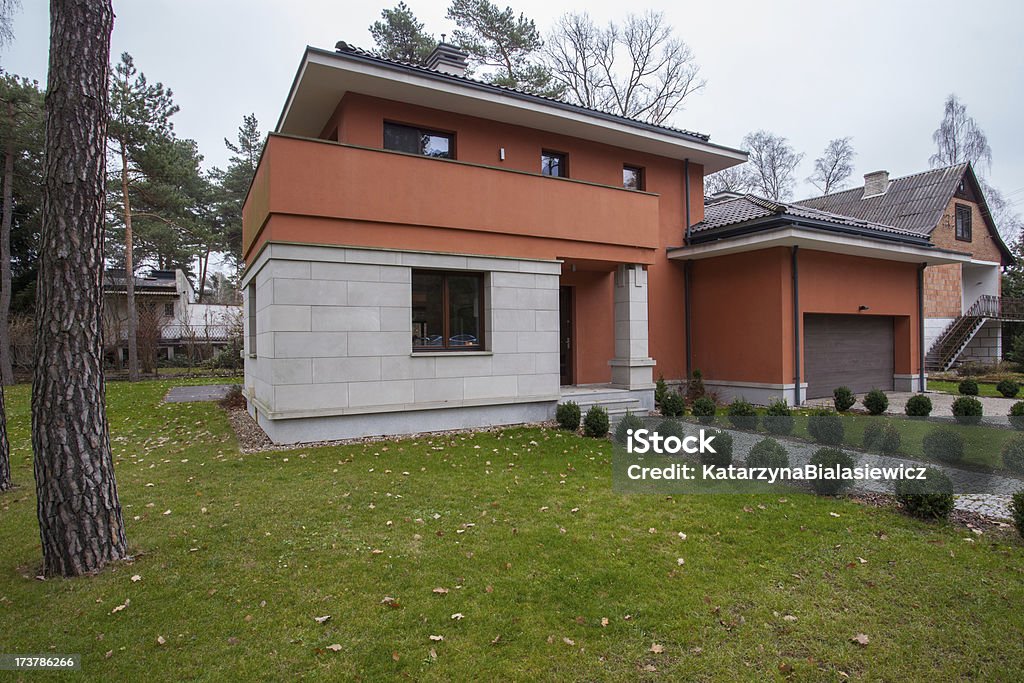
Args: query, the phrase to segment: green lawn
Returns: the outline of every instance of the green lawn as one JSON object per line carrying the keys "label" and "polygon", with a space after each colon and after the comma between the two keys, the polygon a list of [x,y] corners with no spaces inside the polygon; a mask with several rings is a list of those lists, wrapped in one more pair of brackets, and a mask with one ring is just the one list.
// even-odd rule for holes
{"label": "green lawn", "polygon": [[[941,392],[950,394],[959,395],[959,381],[945,381],[928,379],[927,386],[929,391]],[[989,397],[1006,398],[996,390],[997,383],[993,382],[982,382],[978,381],[979,396]],[[1022,395],[1018,395],[1017,399],[1022,397]]]}
{"label": "green lawn", "polygon": [[[887,510],[808,496],[622,496],[611,493],[610,444],[540,429],[517,429],[469,436],[240,455],[224,414],[212,404],[158,404],[170,382],[109,385],[109,406],[119,485],[135,561],[87,579],[38,581],[39,552],[29,446],[28,387],[7,390],[16,479],[23,487],[0,498],[0,653],[82,653],[84,680],[195,680],[389,679],[436,680],[770,680],[789,675],[798,680],[890,680],[1015,679],[1024,668],[1024,545],[1012,535],[975,536],[961,527],[923,524]],[[866,647],[850,641],[857,633],[869,636]]]}

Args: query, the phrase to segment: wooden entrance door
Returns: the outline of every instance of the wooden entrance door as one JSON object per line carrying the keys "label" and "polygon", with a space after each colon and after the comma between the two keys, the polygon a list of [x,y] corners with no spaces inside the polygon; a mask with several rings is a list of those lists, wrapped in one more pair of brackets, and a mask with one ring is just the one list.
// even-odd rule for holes
{"label": "wooden entrance door", "polygon": [[560,385],[571,385],[575,383],[574,362],[574,348],[575,344],[574,333],[574,305],[573,288],[568,286],[560,286],[560,305],[559,309],[560,331],[559,346],[560,368]]}

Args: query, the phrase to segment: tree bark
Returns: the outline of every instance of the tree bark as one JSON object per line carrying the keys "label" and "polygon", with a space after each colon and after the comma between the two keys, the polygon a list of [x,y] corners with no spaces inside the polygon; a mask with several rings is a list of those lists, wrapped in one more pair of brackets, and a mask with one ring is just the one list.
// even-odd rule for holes
{"label": "tree bark", "polygon": [[110,0],[50,0],[51,20],[39,276],[37,289],[35,363],[32,398],[32,437],[44,575],[74,576],[92,572],[129,555],[115,480],[105,408],[105,387],[102,369],[102,283],[109,51],[113,12]]}
{"label": "tree bark", "polygon": [[138,321],[134,287],[134,272],[132,216],[129,193],[127,149],[122,141],[120,150],[122,165],[121,174],[124,214],[125,236],[125,270],[127,321],[127,342],[129,381],[136,383],[140,378],[138,351]]}
{"label": "tree bark", "polygon": [[11,472],[10,467],[10,451],[8,437],[6,427],[6,409],[5,405],[3,387],[0,385],[0,492],[6,491],[12,488]]}
{"label": "tree bark", "polygon": [[[4,155],[3,200],[2,219],[0,223],[0,383],[5,386],[13,384],[12,353],[10,344],[9,325],[9,314],[11,299],[11,265],[10,240],[13,217],[13,183],[15,151],[13,142],[8,140]],[[14,113],[9,111],[12,119]]]}

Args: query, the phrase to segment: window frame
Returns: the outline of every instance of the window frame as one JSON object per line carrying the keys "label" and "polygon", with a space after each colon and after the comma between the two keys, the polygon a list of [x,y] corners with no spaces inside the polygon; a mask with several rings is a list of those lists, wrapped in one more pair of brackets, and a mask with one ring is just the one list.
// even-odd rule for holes
{"label": "window frame", "polygon": [[248,354],[250,358],[257,358],[257,328],[256,317],[257,319],[256,284],[254,280],[248,284],[247,289],[246,305],[247,311],[247,335],[249,343]]}
{"label": "window frame", "polygon": [[174,302],[165,302],[164,305],[164,314],[163,312],[164,317],[174,317],[175,313],[174,312]]}
{"label": "window frame", "polygon": [[[972,242],[972,211],[969,205],[959,204],[955,204],[954,223],[954,235],[956,240],[966,242]],[[961,232],[961,224],[965,225],[965,230]],[[963,216],[963,221],[960,220]]]}
{"label": "window frame", "polygon": [[[561,152],[545,148],[541,150],[541,167],[540,171],[542,176],[546,177],[561,178],[569,178],[569,154],[565,152]],[[544,172],[545,164],[545,156],[560,157],[560,162],[558,166],[560,172],[559,175],[553,175]]]}
{"label": "window frame", "polygon": [[[418,345],[412,342],[412,351],[414,355],[420,354],[443,353],[479,353],[485,351],[486,331],[486,281],[484,272],[475,271],[441,270],[425,268],[413,268],[411,273],[410,286],[411,289],[417,274],[424,274],[436,276],[441,276],[442,345],[438,346]],[[452,277],[472,277],[478,280],[479,302],[477,344],[470,346],[450,346],[451,329],[450,292],[447,278]]]}
{"label": "window frame", "polygon": [[[387,119],[384,119],[382,127],[382,149],[396,153],[409,154],[430,159],[440,159],[457,160],[456,145],[457,136],[455,131],[447,131],[424,126]],[[433,156],[420,152],[407,152],[403,150],[390,149],[386,147],[387,135],[386,131],[388,126],[396,126],[417,131],[422,138],[423,134],[448,138],[449,148],[449,152],[447,157],[441,157]]]}
{"label": "window frame", "polygon": [[633,188],[627,187],[625,184],[625,180],[623,177],[623,188],[632,191],[646,191],[646,172],[645,167],[631,164],[623,164],[623,173],[628,170],[636,171],[638,180],[637,187]]}

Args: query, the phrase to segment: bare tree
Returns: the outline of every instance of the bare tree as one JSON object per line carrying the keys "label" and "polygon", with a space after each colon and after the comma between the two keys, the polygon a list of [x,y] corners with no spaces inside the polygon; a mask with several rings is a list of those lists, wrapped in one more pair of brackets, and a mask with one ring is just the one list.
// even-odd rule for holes
{"label": "bare tree", "polygon": [[40,256],[36,305],[36,358],[32,394],[32,440],[44,575],[74,576],[91,572],[129,555],[114,473],[105,405],[105,383],[102,368],[102,276],[110,34],[114,17],[111,0],[50,0],[51,18]]}
{"label": "bare tree", "polygon": [[844,137],[831,140],[826,147],[821,157],[815,159],[813,173],[806,179],[825,195],[842,188],[846,180],[853,174],[853,159],[856,155],[852,145],[852,137]]}
{"label": "bare tree", "polygon": [[577,104],[656,124],[663,124],[682,107],[685,98],[704,87],[705,81],[699,77],[700,69],[689,46],[677,37],[661,12],[649,11],[641,15],[630,14],[622,25],[612,22],[601,28],[585,13],[565,14],[557,20],[545,46],[545,60],[554,80],[564,86],[566,96]]}
{"label": "bare tree", "polygon": [[11,43],[14,37],[13,30],[13,15],[16,10],[21,8],[21,0],[0,0],[0,47]]}
{"label": "bare tree", "polygon": [[750,175],[745,167],[741,165],[723,170],[710,175],[705,178],[705,195],[712,195],[721,192],[728,192],[740,194],[746,194],[753,189],[750,183]]}
{"label": "bare tree", "polygon": [[784,200],[790,198],[795,182],[794,173],[804,155],[796,153],[786,138],[776,135],[764,130],[760,130],[746,134],[741,145],[748,150],[749,158],[748,163],[743,167],[752,191],[772,200]]}
{"label": "bare tree", "polygon": [[932,136],[938,150],[930,158],[931,167],[949,166],[969,161],[980,173],[991,167],[992,152],[985,134],[972,117],[968,116],[966,107],[955,94],[950,94],[945,101],[943,118]]}

